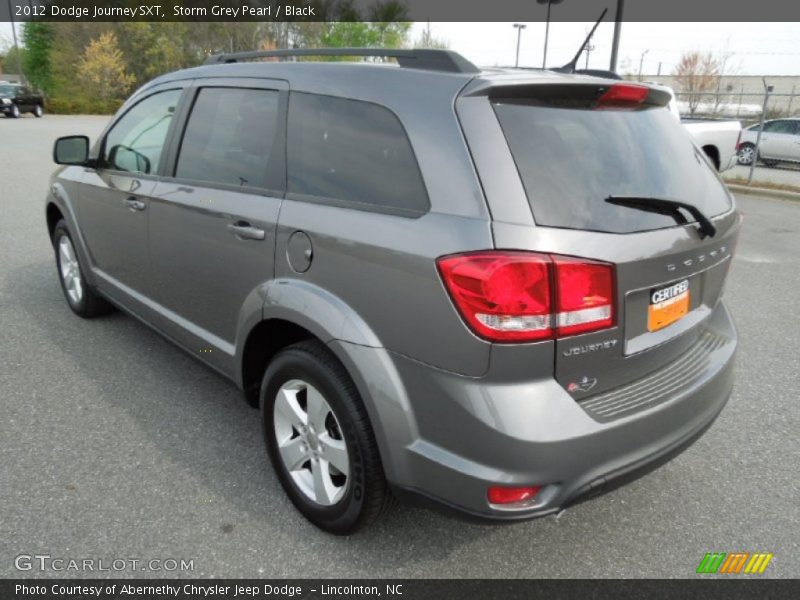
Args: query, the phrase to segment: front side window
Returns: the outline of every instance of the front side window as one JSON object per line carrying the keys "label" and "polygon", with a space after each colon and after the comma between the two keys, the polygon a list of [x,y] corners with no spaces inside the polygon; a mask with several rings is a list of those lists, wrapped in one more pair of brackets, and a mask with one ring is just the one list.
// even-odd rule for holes
{"label": "front side window", "polygon": [[136,173],[151,174],[156,172],[166,138],[181,92],[177,89],[157,93],[144,99],[128,111],[113,127],[106,137],[102,159],[103,166],[111,169]]}
{"label": "front side window", "polygon": [[175,172],[175,177],[200,181],[250,187],[264,187],[266,182],[267,164],[273,149],[278,123],[279,92],[270,90],[234,88],[204,88],[199,92],[185,131]]}
{"label": "front side window", "polygon": [[420,215],[428,210],[429,202],[422,178],[409,140],[398,118],[388,109],[372,103],[305,93],[291,93],[289,105],[287,156],[288,164],[288,191],[295,194],[346,203],[365,209],[382,210],[410,215]]}

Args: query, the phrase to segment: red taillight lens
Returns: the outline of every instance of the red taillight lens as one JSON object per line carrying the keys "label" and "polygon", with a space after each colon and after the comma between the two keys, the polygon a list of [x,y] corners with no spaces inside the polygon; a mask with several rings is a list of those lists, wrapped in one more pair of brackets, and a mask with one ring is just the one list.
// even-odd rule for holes
{"label": "red taillight lens", "polygon": [[573,335],[606,328],[613,325],[614,315],[613,306],[614,300],[613,268],[610,264],[563,257],[554,257],[557,284],[556,288],[557,335],[562,336]]}
{"label": "red taillight lens", "polygon": [[487,251],[443,257],[437,261],[443,281],[457,309],[472,330],[481,337],[494,342],[527,342],[588,332],[612,326],[614,317],[613,265],[592,261],[518,251]]}
{"label": "red taillight lens", "polygon": [[643,103],[646,99],[650,90],[647,86],[627,83],[613,84],[601,95],[597,102],[597,107],[628,107]]}
{"label": "red taillight lens", "polygon": [[549,267],[549,257],[525,252],[483,252],[439,258],[438,266],[446,287],[462,316],[476,333],[492,341],[509,342],[532,341],[552,336],[551,317],[552,312]]}
{"label": "red taillight lens", "polygon": [[488,487],[487,497],[490,504],[510,504],[522,502],[534,498],[538,492],[540,488],[539,486],[511,487],[496,486]]}

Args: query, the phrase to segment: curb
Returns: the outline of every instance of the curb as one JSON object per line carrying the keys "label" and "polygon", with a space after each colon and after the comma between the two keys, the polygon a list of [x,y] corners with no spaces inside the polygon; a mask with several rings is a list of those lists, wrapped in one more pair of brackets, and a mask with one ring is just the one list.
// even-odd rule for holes
{"label": "curb", "polygon": [[726,185],[730,191],[742,194],[764,196],[774,198],[793,200],[800,201],[800,193],[783,190],[777,190],[775,189],[726,183]]}

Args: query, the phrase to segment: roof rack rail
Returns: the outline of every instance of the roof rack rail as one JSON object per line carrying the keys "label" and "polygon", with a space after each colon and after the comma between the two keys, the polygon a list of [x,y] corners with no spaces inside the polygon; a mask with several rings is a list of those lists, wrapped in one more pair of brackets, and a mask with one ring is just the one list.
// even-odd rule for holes
{"label": "roof rack rail", "polygon": [[457,73],[473,74],[480,72],[477,67],[458,53],[447,50],[423,49],[383,49],[361,48],[303,48],[301,49],[285,49],[254,51],[212,55],[203,63],[207,65],[230,63],[259,58],[287,58],[311,56],[341,56],[395,58],[400,67]]}

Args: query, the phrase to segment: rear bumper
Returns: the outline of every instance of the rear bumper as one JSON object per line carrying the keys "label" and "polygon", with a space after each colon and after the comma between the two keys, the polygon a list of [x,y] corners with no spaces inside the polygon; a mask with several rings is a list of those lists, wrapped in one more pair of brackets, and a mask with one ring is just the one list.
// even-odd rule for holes
{"label": "rear bumper", "polygon": [[[707,352],[704,369],[693,381],[657,404],[606,423],[596,419],[551,378],[524,382],[492,379],[491,371],[485,378],[473,379],[440,371],[398,355],[389,354],[403,387],[405,410],[373,415],[380,423],[376,429],[380,438],[388,425],[394,439],[383,439],[382,449],[387,475],[397,492],[483,520],[518,520],[547,515],[651,471],[687,448],[711,425],[724,406],[732,391],[736,333],[727,309],[720,303],[704,325],[707,331],[723,340]],[[533,503],[515,507],[490,506],[485,496],[490,485],[542,485]],[[410,420],[403,446],[398,448],[398,419]]]}

